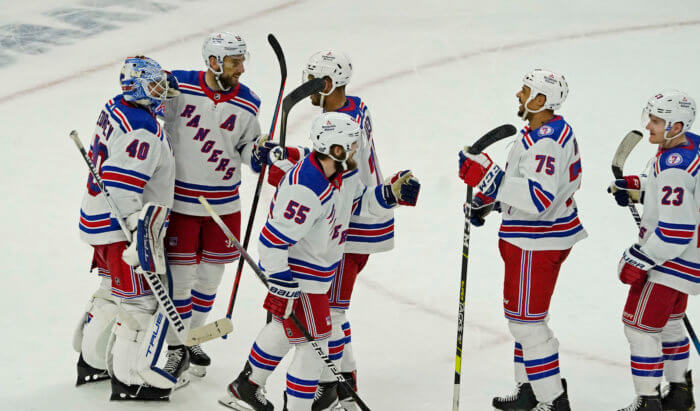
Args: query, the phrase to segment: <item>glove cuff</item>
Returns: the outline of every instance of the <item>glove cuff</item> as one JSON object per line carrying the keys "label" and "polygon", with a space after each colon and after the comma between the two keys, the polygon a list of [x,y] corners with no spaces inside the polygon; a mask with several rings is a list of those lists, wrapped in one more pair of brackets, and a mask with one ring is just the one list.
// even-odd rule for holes
{"label": "glove cuff", "polygon": [[622,258],[624,262],[630,265],[640,269],[644,271],[648,271],[658,264],[650,257],[643,252],[639,244],[635,244],[625,251]]}

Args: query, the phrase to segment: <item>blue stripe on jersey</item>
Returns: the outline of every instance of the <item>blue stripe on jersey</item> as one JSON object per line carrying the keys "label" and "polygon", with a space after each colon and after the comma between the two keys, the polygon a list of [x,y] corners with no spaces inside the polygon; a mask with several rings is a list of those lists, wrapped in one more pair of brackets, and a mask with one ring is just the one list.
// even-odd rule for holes
{"label": "blue stripe on jersey", "polygon": [[229,100],[225,102],[228,103],[243,109],[249,112],[255,116],[258,114],[251,108],[241,103],[239,103],[233,100]]}
{"label": "blue stripe on jersey", "polygon": [[175,186],[179,186],[184,188],[200,190],[207,191],[232,191],[241,184],[239,182],[230,186],[212,186],[195,184],[191,183],[187,183],[179,180],[175,180]]}
{"label": "blue stripe on jersey", "polygon": [[141,194],[144,190],[143,188],[137,187],[132,185],[114,181],[108,180],[104,180],[103,182],[106,187],[113,187]]}
{"label": "blue stripe on jersey", "polygon": [[271,231],[274,235],[278,237],[282,240],[292,245],[298,242],[289,237],[285,235],[278,230],[268,221],[265,225],[266,228]]}
{"label": "blue stripe on jersey", "polygon": [[388,209],[393,208],[386,201],[383,196],[383,185],[379,185],[375,187],[375,196],[379,204],[384,208]]}
{"label": "blue stripe on jersey", "polygon": [[[207,201],[211,204],[222,204],[231,202],[235,201],[239,199],[239,194],[234,195],[236,196],[218,199],[208,199]],[[174,199],[179,201],[191,203],[199,204],[199,200],[196,198],[188,197],[176,194],[175,193]]]}
{"label": "blue stripe on jersey", "polygon": [[114,166],[104,166],[101,168],[101,172],[103,173],[108,171],[112,172],[116,172],[120,173],[125,174],[139,178],[143,180],[147,181],[151,178],[148,175],[131,170],[121,168]]}
{"label": "blue stripe on jersey", "polygon": [[569,222],[573,220],[578,217],[577,213],[575,210],[570,216],[562,217],[552,221],[540,220],[542,221],[516,220],[503,220],[501,225],[510,226],[521,226],[519,225],[528,226],[544,226],[542,227],[552,226],[563,223]]}

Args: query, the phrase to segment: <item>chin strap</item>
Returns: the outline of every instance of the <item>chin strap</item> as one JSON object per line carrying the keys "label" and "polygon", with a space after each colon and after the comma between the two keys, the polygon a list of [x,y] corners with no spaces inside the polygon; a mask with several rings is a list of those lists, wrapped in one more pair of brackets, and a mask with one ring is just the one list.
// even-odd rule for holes
{"label": "chin strap", "polygon": [[521,115],[521,119],[523,120],[527,120],[527,118],[528,114],[532,113],[533,114],[538,113],[546,109],[544,105],[539,109],[535,111],[528,109],[528,105],[533,99],[532,93],[531,91],[531,95],[526,101],[523,105],[524,111],[523,109],[523,114]]}

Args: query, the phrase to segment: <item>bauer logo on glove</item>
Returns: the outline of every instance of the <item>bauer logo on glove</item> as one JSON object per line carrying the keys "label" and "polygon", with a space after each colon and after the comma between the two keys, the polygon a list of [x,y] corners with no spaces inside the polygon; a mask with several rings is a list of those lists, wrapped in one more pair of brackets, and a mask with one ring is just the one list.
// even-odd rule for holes
{"label": "bauer logo on glove", "polygon": [[415,206],[416,204],[420,189],[420,183],[417,178],[415,178],[410,170],[403,170],[386,179],[383,188],[383,196],[386,202],[391,206],[396,205]]}

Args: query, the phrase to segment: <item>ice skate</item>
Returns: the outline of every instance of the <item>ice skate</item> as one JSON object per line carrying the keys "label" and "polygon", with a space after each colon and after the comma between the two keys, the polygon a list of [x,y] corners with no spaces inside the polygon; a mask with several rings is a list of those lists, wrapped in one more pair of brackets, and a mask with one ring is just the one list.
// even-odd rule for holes
{"label": "ice skate", "polygon": [[533,411],[571,411],[568,397],[566,379],[561,380],[563,386],[564,392],[552,401],[544,403],[541,402],[537,404],[538,405],[531,410]]}
{"label": "ice skate", "polygon": [[529,411],[538,405],[538,401],[537,401],[531,386],[529,383],[517,383],[515,391],[507,396],[497,397],[493,399],[492,404],[495,410],[508,411]]}
{"label": "ice skate", "polygon": [[265,396],[265,389],[252,382],[248,378],[251,372],[251,366],[247,363],[244,369],[234,381],[228,385],[225,396],[218,400],[221,404],[238,411],[270,411],[274,410],[273,405],[269,402]]}
{"label": "ice skate", "polygon": [[77,363],[77,375],[76,386],[79,386],[88,383],[109,379],[110,377],[108,374],[107,370],[98,369],[91,366],[84,361],[82,354],[80,354],[79,359]]}
{"label": "ice skate", "polygon": [[695,409],[695,406],[693,394],[693,388],[691,371],[687,371],[685,375],[686,383],[670,383],[669,392],[661,399],[662,409],[665,411],[690,411]]}
{"label": "ice skate", "polygon": [[[339,402],[335,409],[337,411],[355,411],[359,410],[351,394],[344,384],[339,383],[337,387],[338,398]],[[342,375],[352,388],[357,392],[357,386],[354,372],[343,372]]]}
{"label": "ice skate", "polygon": [[190,382],[189,376],[185,372],[189,367],[189,362],[190,358],[188,349],[183,345],[177,346],[168,346],[167,361],[162,370],[177,378],[177,382],[174,389],[182,388]]}
{"label": "ice skate", "polygon": [[125,401],[129,400],[142,401],[168,401],[172,389],[165,389],[154,387],[147,385],[127,385],[119,381],[115,378],[111,378],[112,393],[110,399],[112,401]]}
{"label": "ice skate", "polygon": [[662,411],[663,409],[661,404],[660,395],[654,395],[652,396],[637,396],[629,406],[617,411]]}
{"label": "ice skate", "polygon": [[205,353],[199,344],[198,345],[194,345],[187,348],[189,352],[189,360],[190,364],[189,373],[198,377],[204,377],[206,374],[206,368],[211,364],[211,360],[209,356]]}
{"label": "ice skate", "polygon": [[337,381],[320,383],[317,388],[314,397],[314,401],[312,405],[312,411],[329,411],[334,409],[339,404],[337,391],[338,383]]}

